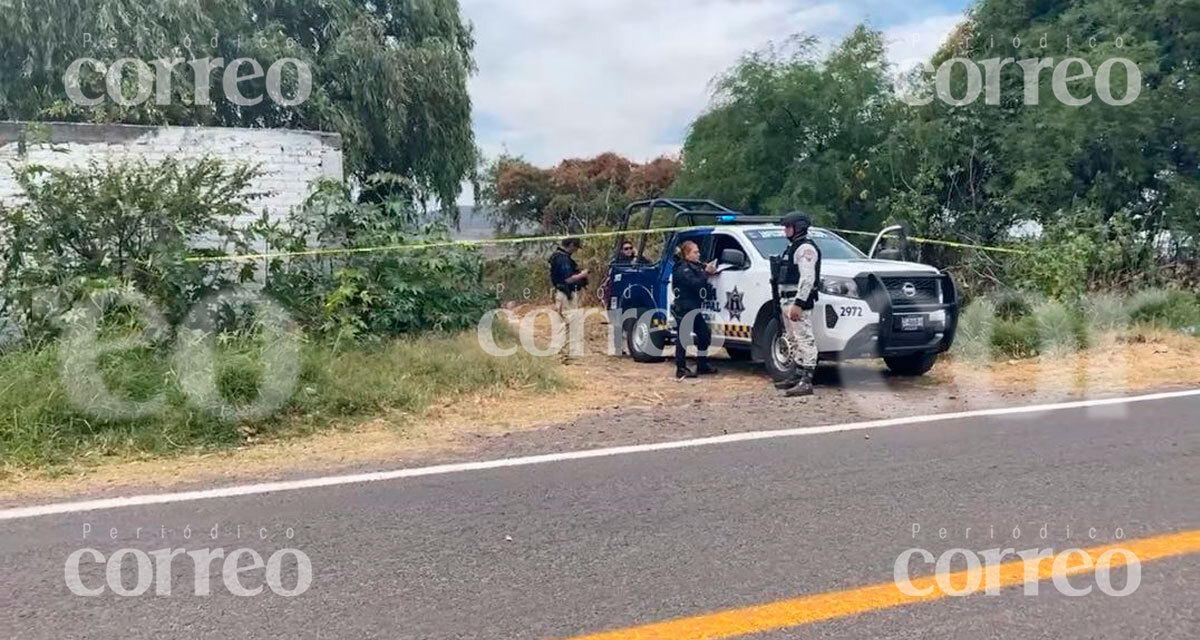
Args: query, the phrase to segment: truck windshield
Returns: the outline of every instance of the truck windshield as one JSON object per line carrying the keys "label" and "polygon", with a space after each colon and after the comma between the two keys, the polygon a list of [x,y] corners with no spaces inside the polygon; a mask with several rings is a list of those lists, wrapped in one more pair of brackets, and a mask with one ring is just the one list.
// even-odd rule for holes
{"label": "truck windshield", "polygon": [[[864,254],[851,244],[840,237],[831,233],[813,228],[809,234],[819,248],[824,259],[845,260],[866,258]],[[759,254],[765,258],[782,255],[789,245],[788,241],[782,229],[777,229],[746,231],[745,234],[755,247]]]}

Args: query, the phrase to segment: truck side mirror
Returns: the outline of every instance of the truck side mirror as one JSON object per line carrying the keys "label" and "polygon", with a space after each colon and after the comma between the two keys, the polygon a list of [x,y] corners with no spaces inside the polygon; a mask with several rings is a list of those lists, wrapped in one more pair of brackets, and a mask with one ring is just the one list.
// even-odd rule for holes
{"label": "truck side mirror", "polygon": [[747,266],[748,262],[745,253],[736,249],[726,249],[722,251],[719,263],[729,265],[736,268],[743,268]]}
{"label": "truck side mirror", "polygon": [[902,261],[904,257],[900,249],[882,249],[878,250],[876,258],[883,260]]}

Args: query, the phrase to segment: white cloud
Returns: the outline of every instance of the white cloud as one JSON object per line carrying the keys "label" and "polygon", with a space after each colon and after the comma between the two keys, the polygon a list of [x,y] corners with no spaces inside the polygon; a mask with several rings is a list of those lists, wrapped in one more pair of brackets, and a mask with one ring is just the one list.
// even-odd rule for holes
{"label": "white cloud", "polygon": [[[888,25],[887,34],[902,57],[933,51],[949,31],[956,16],[895,16],[900,11],[891,0],[866,0],[860,8],[826,0],[463,0],[464,13],[474,23],[477,45],[475,56],[480,70],[471,83],[480,146],[491,157],[504,150],[545,166],[567,157],[587,156],[611,150],[640,161],[679,150],[688,124],[708,105],[712,79],[732,65],[744,53],[801,32],[827,39],[840,38],[863,19]],[[892,19],[879,21],[878,12],[888,13]]]}

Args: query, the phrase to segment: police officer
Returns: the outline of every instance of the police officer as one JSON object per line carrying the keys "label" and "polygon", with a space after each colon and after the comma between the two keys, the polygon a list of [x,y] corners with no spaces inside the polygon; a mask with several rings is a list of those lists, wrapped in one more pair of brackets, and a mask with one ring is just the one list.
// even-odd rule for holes
{"label": "police officer", "polygon": [[821,252],[808,234],[812,220],[804,213],[794,212],[785,216],[782,221],[786,235],[791,242],[783,257],[783,263],[791,271],[793,280],[784,284],[797,284],[796,296],[789,301],[781,301],[786,338],[795,369],[788,379],[776,384],[777,388],[786,391],[787,398],[813,395],[813,379],[818,357],[818,352],[813,327],[813,313],[819,294],[821,267]]}
{"label": "police officer", "polygon": [[[701,310],[709,288],[709,278],[717,273],[716,261],[706,264],[700,263],[700,251],[696,242],[686,241],[680,245],[680,254],[672,273],[675,296],[672,311],[679,328],[679,338],[675,350],[676,376],[678,380],[695,378],[699,375],[713,375],[718,371],[709,361],[707,353],[711,345],[712,335],[711,330]],[[691,334],[685,334],[686,324],[691,324],[691,332],[695,334],[695,346],[698,352],[698,367],[696,373],[686,367],[686,346]]]}
{"label": "police officer", "polygon": [[570,326],[578,319],[580,303],[580,291],[588,286],[589,271],[580,269],[573,256],[583,246],[579,238],[566,238],[550,257],[550,278],[555,290],[555,307],[561,319],[556,338],[562,337],[564,348],[562,355],[562,362],[568,365],[575,345],[570,345],[570,339],[573,334]]}

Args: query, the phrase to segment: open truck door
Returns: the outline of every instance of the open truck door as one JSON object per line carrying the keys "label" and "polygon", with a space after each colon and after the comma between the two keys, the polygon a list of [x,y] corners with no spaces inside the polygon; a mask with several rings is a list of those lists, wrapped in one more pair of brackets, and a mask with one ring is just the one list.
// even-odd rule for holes
{"label": "open truck door", "polygon": [[908,261],[909,250],[909,242],[906,228],[902,225],[894,225],[884,229],[876,236],[868,256],[872,259],[899,261],[903,262]]}

